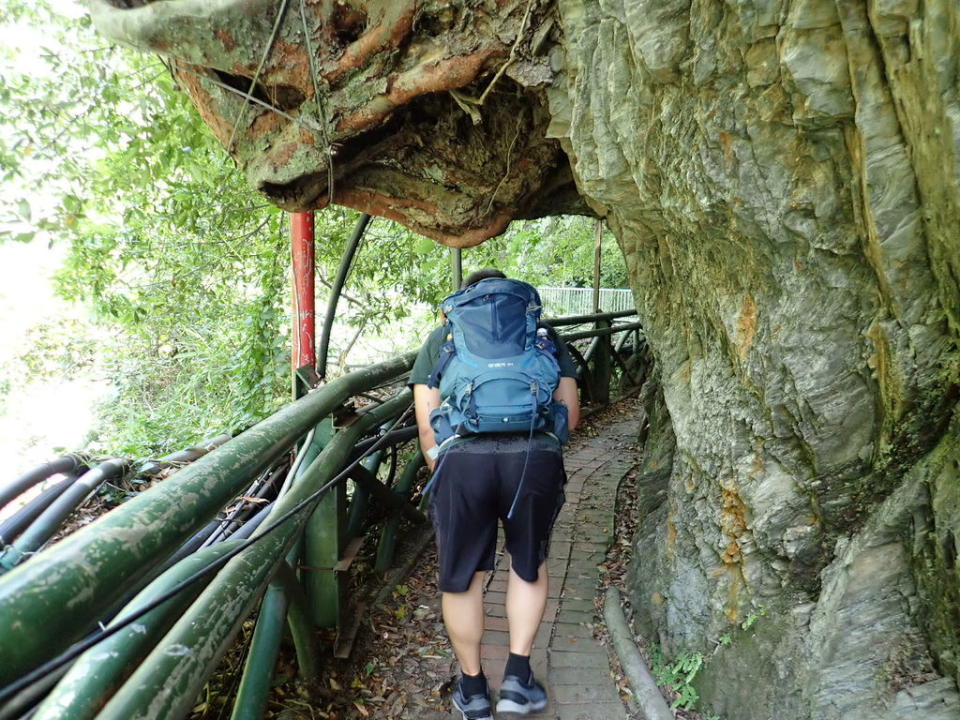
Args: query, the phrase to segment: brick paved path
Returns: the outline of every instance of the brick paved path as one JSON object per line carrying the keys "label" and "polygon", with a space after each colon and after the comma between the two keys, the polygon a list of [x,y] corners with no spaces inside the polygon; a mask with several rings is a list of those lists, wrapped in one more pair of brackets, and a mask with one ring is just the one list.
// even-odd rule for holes
{"label": "brick paved path", "polygon": [[[536,717],[563,720],[622,720],[628,716],[611,677],[606,648],[593,638],[590,624],[602,622],[594,604],[599,578],[598,564],[603,561],[614,532],[615,497],[619,482],[636,464],[635,442],[637,436],[636,417],[601,426],[595,437],[578,436],[564,455],[569,482],[566,488],[567,501],[557,521],[548,562],[550,593],[545,615],[538,633],[532,658],[534,672],[547,688],[551,705]],[[508,653],[508,638],[504,603],[510,558],[501,551],[485,595],[486,629],[481,655],[492,687],[497,690],[500,680],[499,670]]]}
{"label": "brick paved path", "polygon": [[[551,588],[546,612],[535,642],[532,663],[537,678],[547,686],[550,705],[534,718],[548,720],[623,720],[628,716],[610,674],[606,648],[592,638],[592,625],[602,621],[594,603],[600,578],[599,566],[614,535],[615,496],[618,484],[636,463],[637,420],[624,405],[627,415],[618,415],[615,407],[589,430],[576,433],[564,455],[569,480],[566,489],[567,501],[557,521],[548,561]],[[411,584],[426,593],[394,599],[396,604],[411,608],[422,620],[405,620],[411,631],[404,651],[378,655],[375,639],[372,654],[379,663],[387,662],[395,668],[384,705],[371,704],[368,720],[444,720],[459,716],[451,707],[450,688],[459,671],[440,618],[440,595],[433,582],[436,573],[432,549],[414,573],[419,577]],[[494,692],[498,689],[509,647],[505,603],[509,559],[502,553],[502,538],[495,572],[489,577],[485,595],[485,634],[482,649],[483,667]],[[388,606],[383,614],[369,621],[375,636],[394,637],[403,633],[394,626],[393,605]],[[516,716],[501,714],[503,720]]]}

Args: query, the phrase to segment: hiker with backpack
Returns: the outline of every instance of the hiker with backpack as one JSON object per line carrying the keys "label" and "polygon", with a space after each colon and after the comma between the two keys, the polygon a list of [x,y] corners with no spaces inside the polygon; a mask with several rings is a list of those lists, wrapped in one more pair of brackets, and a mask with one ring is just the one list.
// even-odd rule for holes
{"label": "hiker with backpack", "polygon": [[548,584],[546,561],[552,527],[565,499],[563,489],[566,479],[560,447],[579,420],[576,369],[568,351],[552,329],[540,322],[541,304],[537,291],[526,283],[506,278],[502,272],[488,268],[469,275],[459,290],[441,303],[445,323],[431,333],[416,359],[411,376],[421,448],[431,469],[432,513],[437,538],[443,619],[461,668],[461,677],[453,689],[453,702],[465,720],[492,719],[492,707],[479,653],[484,626],[483,576],[494,568],[498,522],[502,522],[511,563],[506,599],[510,649],[496,711],[526,714],[546,708],[547,694],[530,669],[530,655],[547,600]]}

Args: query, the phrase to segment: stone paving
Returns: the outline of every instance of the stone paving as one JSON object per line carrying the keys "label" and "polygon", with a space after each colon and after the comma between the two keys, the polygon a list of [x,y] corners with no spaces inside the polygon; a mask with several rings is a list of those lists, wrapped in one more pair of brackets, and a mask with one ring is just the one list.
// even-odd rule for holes
{"label": "stone paving", "polygon": [[[598,569],[614,536],[615,497],[619,481],[635,466],[637,459],[633,448],[637,435],[635,417],[599,426],[599,433],[593,437],[578,436],[564,455],[569,482],[566,487],[567,501],[556,523],[548,563],[550,589],[547,608],[538,633],[532,658],[534,673],[547,688],[551,704],[536,717],[563,720],[622,720],[629,717],[611,675],[606,648],[593,638],[590,624],[601,621],[594,602],[600,577]],[[509,557],[501,551],[496,568],[489,581],[485,597],[486,629],[481,654],[486,667],[501,667],[508,653],[508,638],[504,604],[509,564]],[[487,672],[492,688],[496,690],[500,682],[499,672]]]}

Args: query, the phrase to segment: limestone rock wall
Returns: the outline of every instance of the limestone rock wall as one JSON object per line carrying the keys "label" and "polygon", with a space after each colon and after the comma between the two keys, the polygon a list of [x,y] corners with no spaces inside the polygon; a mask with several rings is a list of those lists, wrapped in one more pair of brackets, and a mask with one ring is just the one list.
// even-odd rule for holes
{"label": "limestone rock wall", "polygon": [[957,716],[958,605],[955,536],[958,531],[956,429],[948,426],[958,398],[957,339],[960,316],[960,8],[950,0],[923,2],[904,0],[604,0],[588,3],[559,0],[563,40],[550,59],[561,80],[548,91],[551,136],[561,140],[582,194],[616,232],[626,257],[638,306],[658,365],[675,446],[664,502],[647,514],[637,546],[633,603],[644,631],[670,648],[712,652],[720,639],[733,640],[714,655],[701,685],[708,704],[727,718],[852,718]]}

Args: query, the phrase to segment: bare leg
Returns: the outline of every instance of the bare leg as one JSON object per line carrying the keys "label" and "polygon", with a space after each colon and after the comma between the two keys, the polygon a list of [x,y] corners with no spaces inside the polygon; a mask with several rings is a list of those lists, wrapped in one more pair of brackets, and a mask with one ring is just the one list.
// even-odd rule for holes
{"label": "bare leg", "polygon": [[511,566],[508,583],[506,601],[506,611],[508,619],[510,642],[510,652],[517,655],[530,656],[533,642],[545,609],[548,592],[548,577],[545,562],[538,568],[538,579],[532,583],[525,581],[517,575]]}
{"label": "bare leg", "polygon": [[478,675],[481,671],[480,646],[484,629],[483,600],[482,593],[484,572],[476,572],[467,591],[460,593],[442,592],[442,610],[444,622],[462,671],[468,675]]}

